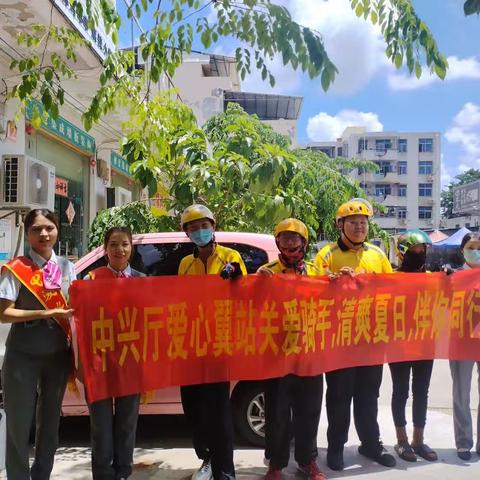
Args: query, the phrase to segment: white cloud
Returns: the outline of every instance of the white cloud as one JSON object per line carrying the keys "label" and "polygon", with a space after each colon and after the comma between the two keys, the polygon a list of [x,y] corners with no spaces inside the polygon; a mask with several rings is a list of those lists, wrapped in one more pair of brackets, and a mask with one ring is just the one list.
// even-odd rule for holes
{"label": "white cloud", "polygon": [[[414,75],[408,75],[404,73],[390,73],[387,78],[389,87],[394,90],[401,91],[408,91],[423,88],[443,81],[430,71],[425,65],[421,76],[418,80]],[[451,56],[447,58],[449,66],[444,82],[448,82],[466,79],[480,79],[480,60],[475,57],[461,59],[455,56]]]}
{"label": "white cloud", "polygon": [[247,75],[244,81],[242,81],[242,90],[251,92],[260,93],[291,94],[300,93],[302,82],[302,74],[298,71],[294,71],[290,66],[285,66],[279,56],[272,61],[267,60],[265,63],[275,79],[275,86],[271,88],[268,78],[263,82],[260,71],[256,69],[254,60],[252,60],[252,70],[251,74]]}
{"label": "white cloud", "polygon": [[[373,76],[383,69],[387,63],[384,52],[384,44],[378,27],[373,25],[369,22],[357,17],[351,9],[349,0],[278,0],[274,3],[280,4],[288,8],[294,19],[299,23],[320,32],[324,41],[328,54],[340,72],[328,92],[343,94],[351,94],[359,91],[369,83]],[[300,91],[303,75],[294,71],[289,67],[284,67],[280,58],[275,58],[271,66],[277,82],[274,90],[284,93],[292,93]],[[271,91],[268,84],[261,81],[261,77],[257,72],[250,75],[244,84],[244,88],[253,91]],[[319,79],[313,80],[321,90]]]}
{"label": "white cloud", "polygon": [[458,169],[462,172],[470,168],[480,168],[480,106],[468,101],[455,116],[450,127],[445,133],[445,138],[449,143],[458,145],[461,151],[459,158],[455,160],[455,164],[458,165]]}
{"label": "white cloud", "polygon": [[[272,61],[266,60],[266,65],[275,78],[275,86],[271,88],[268,78],[264,81],[262,80],[261,73],[255,66],[254,55],[254,51],[251,49],[252,63],[252,70],[241,83],[241,87],[242,91],[256,93],[294,94],[300,92],[301,86],[301,73],[287,66],[284,66],[280,58],[277,58]],[[216,54],[235,58],[235,49],[227,50],[221,45],[217,45],[213,51]]]}
{"label": "white cloud", "polygon": [[455,174],[452,170],[452,168],[446,165],[444,158],[444,154],[442,152],[441,157],[441,186],[442,190],[452,181],[453,177]]}
{"label": "white cloud", "polygon": [[315,141],[331,141],[340,137],[345,128],[352,126],[365,126],[368,132],[383,131],[383,124],[379,121],[378,114],[371,112],[363,112],[352,110],[343,110],[333,117],[325,112],[321,112],[314,116],[309,118],[307,128],[307,133],[310,140]]}

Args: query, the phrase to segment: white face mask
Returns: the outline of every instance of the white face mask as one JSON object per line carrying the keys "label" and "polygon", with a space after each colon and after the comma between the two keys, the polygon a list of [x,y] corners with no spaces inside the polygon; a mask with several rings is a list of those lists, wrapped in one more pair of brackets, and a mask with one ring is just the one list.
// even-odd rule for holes
{"label": "white face mask", "polygon": [[466,262],[470,265],[480,266],[480,250],[465,249],[463,253],[464,253],[464,257]]}

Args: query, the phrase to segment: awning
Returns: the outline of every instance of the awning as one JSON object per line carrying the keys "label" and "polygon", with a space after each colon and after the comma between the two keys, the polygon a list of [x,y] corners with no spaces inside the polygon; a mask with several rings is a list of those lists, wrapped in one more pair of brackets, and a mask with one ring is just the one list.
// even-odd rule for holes
{"label": "awning", "polygon": [[239,104],[248,114],[256,114],[262,120],[269,120],[288,119],[297,120],[299,116],[301,107],[303,101],[303,97],[281,95],[267,94],[233,91],[224,91],[224,110],[226,110],[227,105],[231,102]]}
{"label": "awning", "polygon": [[471,233],[471,231],[465,227],[463,227],[449,237],[441,241],[435,243],[435,246],[460,246],[461,242],[463,238],[467,233]]}
{"label": "awning", "polygon": [[433,243],[439,242],[448,238],[448,236],[442,232],[438,230],[435,230],[428,235]]}

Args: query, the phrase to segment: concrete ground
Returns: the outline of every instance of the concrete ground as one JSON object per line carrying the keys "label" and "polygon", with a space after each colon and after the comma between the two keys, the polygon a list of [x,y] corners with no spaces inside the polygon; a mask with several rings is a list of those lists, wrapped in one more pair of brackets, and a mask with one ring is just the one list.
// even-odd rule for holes
{"label": "concrete ground", "polygon": [[[356,479],[400,479],[419,480],[428,479],[445,480],[480,479],[480,455],[473,453],[471,462],[466,463],[459,460],[455,452],[451,407],[451,384],[448,362],[437,360],[433,373],[430,396],[426,441],[439,455],[438,462],[431,463],[421,460],[413,464],[399,460],[395,469],[386,469],[357,454],[358,439],[352,427],[345,453],[346,469],[342,472],[334,472],[328,469],[325,462],[326,448],[326,417],[323,412],[318,436],[319,454],[319,465],[329,478]],[[199,463],[190,444],[188,430],[182,418],[165,423],[162,419],[143,417],[139,429],[138,447],[135,452],[135,469],[131,480],[176,480],[189,478]],[[88,423],[85,419],[69,419],[62,426],[62,445],[57,454],[52,479],[57,480],[63,479],[82,480],[91,478],[90,469],[90,452],[88,448]],[[238,479],[259,480],[265,472],[262,450],[239,445],[234,453]],[[390,374],[387,366],[384,373],[379,412],[379,422],[384,443],[392,453],[395,442],[395,433],[391,417],[389,402],[391,390]],[[296,472],[293,460],[284,472],[285,480],[303,477]],[[478,406],[478,391],[475,372],[472,384],[472,406]]]}

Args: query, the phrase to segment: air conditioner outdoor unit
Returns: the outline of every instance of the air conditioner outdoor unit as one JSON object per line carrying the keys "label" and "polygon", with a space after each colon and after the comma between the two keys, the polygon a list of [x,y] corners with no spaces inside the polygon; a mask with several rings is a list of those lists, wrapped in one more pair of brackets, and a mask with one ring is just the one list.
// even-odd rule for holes
{"label": "air conditioner outdoor unit", "polygon": [[407,224],[407,220],[404,218],[400,218],[399,220],[399,224],[401,225],[405,225]]}
{"label": "air conditioner outdoor unit", "polygon": [[107,208],[117,206],[121,206],[130,203],[132,200],[132,192],[122,187],[115,187],[113,188],[107,188]]}
{"label": "air conditioner outdoor unit", "polygon": [[32,157],[24,155],[2,155],[2,177],[1,202],[4,207],[15,209],[34,209],[43,208],[54,209],[55,187],[55,167]]}

